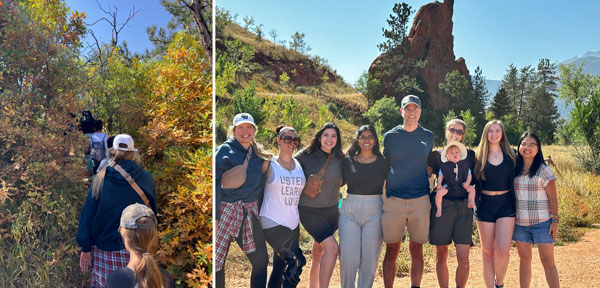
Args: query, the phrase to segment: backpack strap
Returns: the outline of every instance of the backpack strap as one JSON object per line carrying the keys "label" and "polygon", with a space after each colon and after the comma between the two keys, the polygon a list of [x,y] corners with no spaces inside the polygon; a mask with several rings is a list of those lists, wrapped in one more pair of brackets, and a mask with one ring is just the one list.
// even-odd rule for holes
{"label": "backpack strap", "polygon": [[139,186],[135,181],[122,167],[115,163],[113,166],[125,179],[138,194],[142,199],[144,201],[145,205],[151,208],[149,200],[145,194]]}

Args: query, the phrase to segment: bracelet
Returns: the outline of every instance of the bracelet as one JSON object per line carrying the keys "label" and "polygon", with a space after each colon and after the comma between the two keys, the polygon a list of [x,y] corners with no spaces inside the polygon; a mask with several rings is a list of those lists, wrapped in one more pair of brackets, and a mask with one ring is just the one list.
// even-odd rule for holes
{"label": "bracelet", "polygon": [[561,217],[557,214],[552,214],[551,212],[550,217],[550,218],[554,219],[558,219]]}
{"label": "bracelet", "polygon": [[551,219],[551,223],[558,223],[558,221],[559,223],[558,218],[551,218],[550,221]]}

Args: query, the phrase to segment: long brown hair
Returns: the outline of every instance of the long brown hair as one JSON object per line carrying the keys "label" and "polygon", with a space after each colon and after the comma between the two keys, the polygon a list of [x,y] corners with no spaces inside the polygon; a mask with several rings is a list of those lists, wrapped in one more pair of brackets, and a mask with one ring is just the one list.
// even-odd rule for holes
{"label": "long brown hair", "polygon": [[513,169],[516,162],[516,157],[515,153],[509,143],[505,130],[501,121],[499,120],[490,120],[485,126],[482,133],[479,145],[478,145],[475,157],[475,161],[474,172],[476,179],[486,180],[485,178],[484,171],[483,171],[488,160],[489,146],[488,136],[489,130],[492,125],[497,124],[500,126],[502,133],[502,137],[499,143],[504,154],[509,156],[513,163]]}
{"label": "long brown hair", "polygon": [[103,169],[99,170],[93,179],[92,186],[92,195],[94,199],[98,199],[98,196],[102,188],[106,172],[107,167],[112,166],[116,163],[125,160],[132,160],[138,162],[140,158],[137,151],[124,151],[113,149],[109,149],[110,158],[108,161],[108,165],[104,166]]}
{"label": "long brown hair", "polygon": [[[156,252],[158,244],[157,232],[156,228],[146,229],[129,229],[121,227],[120,226],[119,231],[125,243],[126,247],[130,254],[136,254],[141,260],[135,264],[133,268],[135,275],[136,282],[140,287],[147,288],[156,288],[167,287],[166,281],[152,255]],[[139,224],[154,223],[153,219],[149,217],[142,217],[136,221]]]}

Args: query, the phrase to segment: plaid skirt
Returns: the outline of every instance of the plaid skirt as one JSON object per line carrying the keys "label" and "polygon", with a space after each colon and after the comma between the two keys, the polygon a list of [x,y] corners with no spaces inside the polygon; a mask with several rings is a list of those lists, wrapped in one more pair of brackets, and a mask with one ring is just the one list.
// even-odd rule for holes
{"label": "plaid skirt", "polygon": [[99,249],[95,246],[93,246],[93,257],[92,261],[91,282],[91,288],[104,288],[109,273],[120,268],[127,266],[129,259],[129,255],[128,251],[124,249],[117,251],[104,251]]}

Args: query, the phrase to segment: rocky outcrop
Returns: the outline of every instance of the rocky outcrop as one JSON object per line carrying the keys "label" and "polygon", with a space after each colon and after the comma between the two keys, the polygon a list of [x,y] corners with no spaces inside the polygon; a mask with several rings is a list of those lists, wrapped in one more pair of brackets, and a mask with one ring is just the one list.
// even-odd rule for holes
{"label": "rocky outcrop", "polygon": [[[407,40],[410,45],[407,53],[407,57],[418,60],[423,60],[427,62],[424,68],[414,68],[408,71],[396,71],[399,73],[391,73],[392,77],[401,77],[403,73],[409,73],[420,78],[427,87],[424,87],[430,96],[430,101],[431,109],[437,109],[449,106],[447,101],[438,88],[439,83],[443,82],[447,73],[457,70],[464,75],[470,80],[469,72],[466,65],[465,60],[461,57],[455,60],[455,55],[453,49],[453,37],[452,33],[453,25],[452,21],[454,0],[446,0],[442,3],[437,1],[424,5],[416,13]],[[373,62],[368,73],[374,72],[382,66],[382,61],[392,58],[386,54],[382,54]],[[393,89],[384,89],[384,94],[389,96],[393,95],[398,99],[405,95],[394,95]],[[393,81],[396,79],[381,79],[384,81]]]}

